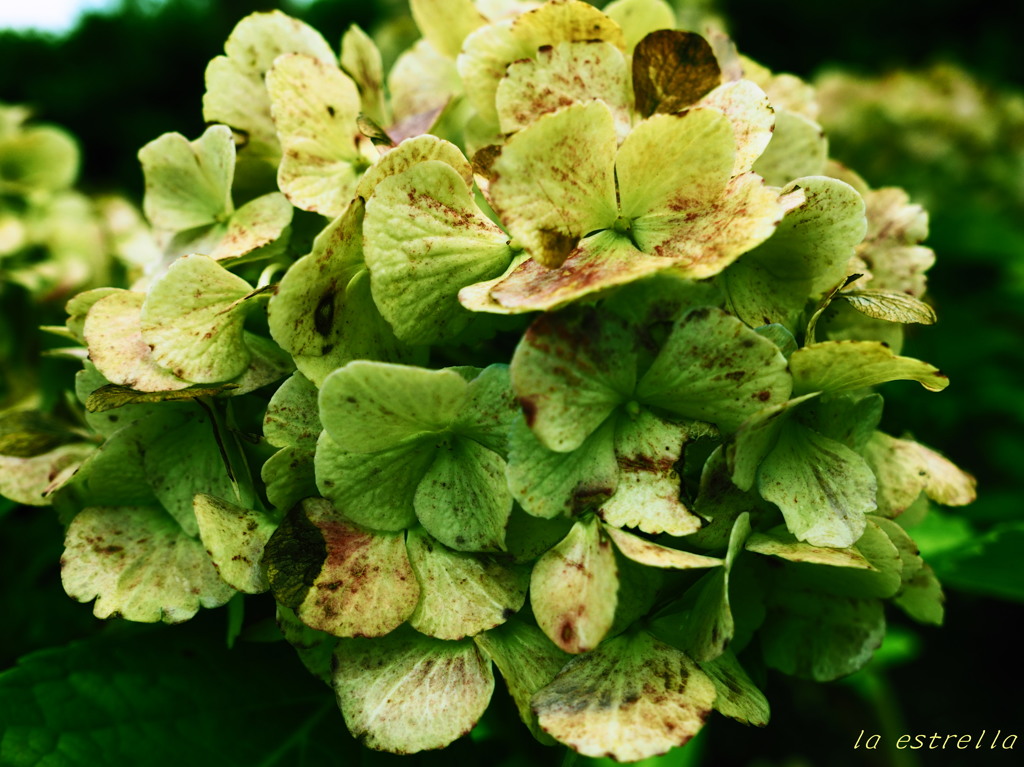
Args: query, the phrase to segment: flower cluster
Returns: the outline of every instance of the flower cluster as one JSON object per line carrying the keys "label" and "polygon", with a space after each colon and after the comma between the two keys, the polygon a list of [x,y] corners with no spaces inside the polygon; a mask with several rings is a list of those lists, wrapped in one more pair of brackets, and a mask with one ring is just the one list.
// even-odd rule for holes
{"label": "flower cluster", "polygon": [[937,392],[948,383],[937,367],[900,354],[902,324],[934,322],[925,292],[927,216],[898,189],[871,190],[856,174],[830,161],[811,88],[741,57],[726,37],[679,30],[664,0],[617,0],[601,11],[579,0],[533,3],[412,0],[422,38],[384,75],[381,53],[355,26],[344,36],[339,57],[313,29],[278,12],[243,19],[207,70],[203,117],[212,125],[196,140],[166,133],[139,151],[146,180],[145,212],[162,252],[158,264],[129,288],[87,290],[69,302],[67,330],[89,354],[75,384],[89,430],[29,459],[39,467],[33,501],[52,504],[68,524],[62,576],[67,592],[105,617],[176,622],[242,594],[273,593],[281,631],[310,670],[332,685],[349,730],[371,747],[401,753],[444,747],[473,727],[490,702],[496,665],[527,727],[544,742],[559,741],[584,754],[635,761],[688,742],[713,710],[748,724],[766,725],[769,704],[754,682],[766,667],[813,680],[832,680],[866,664],[884,634],[886,601],[924,623],[942,622],[942,590],[907,532],[933,502],[956,506],[974,499],[974,481],[931,448],[880,431],[883,383],[905,379]]}

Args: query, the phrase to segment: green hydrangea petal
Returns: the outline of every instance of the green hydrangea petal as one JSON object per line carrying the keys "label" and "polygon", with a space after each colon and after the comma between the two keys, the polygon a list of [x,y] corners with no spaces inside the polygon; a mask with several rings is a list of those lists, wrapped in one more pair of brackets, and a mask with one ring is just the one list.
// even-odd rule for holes
{"label": "green hydrangea petal", "polygon": [[284,195],[274,192],[250,201],[238,209],[231,217],[222,238],[208,254],[213,260],[239,259],[276,242],[285,235],[286,231],[292,220],[293,208]]}
{"label": "green hydrangea petal", "polygon": [[[550,311],[561,308],[575,301],[607,289],[636,281],[674,266],[670,259],[648,256],[639,251],[630,240],[611,230],[605,230],[582,240],[558,269],[550,269],[533,259],[526,260],[490,289],[490,298],[497,302],[504,312]],[[474,308],[484,311],[491,311],[490,307],[477,304]]]}
{"label": "green hydrangea petal", "polygon": [[462,91],[462,84],[454,61],[442,55],[425,40],[420,40],[400,55],[391,68],[387,78],[395,124],[390,127],[388,133],[396,141],[430,131],[444,110]]}
{"label": "green hydrangea petal", "polygon": [[766,620],[759,634],[767,665],[791,676],[818,681],[830,681],[854,672],[866,664],[884,637],[885,625],[882,602],[878,600],[836,596],[807,590],[799,591],[784,589],[773,594]]}
{"label": "green hydrangea petal", "polygon": [[220,579],[202,544],[184,533],[178,524],[161,509],[152,507],[90,507],[77,514],[68,529],[62,561],[62,582],[69,596],[83,603],[95,599],[94,614],[101,619],[117,615],[132,621],[177,623],[190,619],[201,607],[219,607],[236,592]]}
{"label": "green hydrangea petal", "polygon": [[828,142],[821,125],[803,115],[784,109],[778,109],[776,113],[775,130],[769,145],[753,165],[753,171],[763,177],[767,183],[773,186],[784,186],[801,177],[822,175],[828,158]]}
{"label": "green hydrangea petal", "polygon": [[410,625],[421,633],[441,639],[454,640],[475,635],[500,625],[524,606],[529,579],[527,571],[520,567],[502,565],[493,559],[454,551],[435,540],[420,527],[409,532],[407,544],[411,563],[421,588],[420,600],[410,620]]}
{"label": "green hydrangea petal", "polygon": [[463,180],[467,188],[472,188],[474,179],[472,166],[457,146],[443,139],[428,134],[406,139],[380,157],[366,172],[361,178],[357,187],[356,195],[368,200],[378,185],[386,179],[404,172],[423,162],[439,161],[452,167]]}
{"label": "green hydrangea petal", "polygon": [[471,730],[486,709],[493,691],[494,679],[491,664],[471,640],[447,642],[405,630],[377,640],[355,639],[341,641],[336,649],[333,683],[348,729],[369,748],[403,754],[442,748]]}
{"label": "green hydrangea petal", "polygon": [[17,503],[30,506],[45,506],[53,503],[48,492],[64,484],[95,451],[95,445],[78,443],[60,446],[47,452],[28,458],[0,455],[0,495]]}
{"label": "green hydrangea petal", "polygon": [[318,386],[329,373],[352,359],[382,359],[401,362],[409,357],[409,351],[398,342],[390,326],[380,315],[372,299],[369,275],[363,262],[362,239],[363,204],[358,200],[341,216],[325,228],[315,240],[312,251],[289,268],[269,302],[268,317],[271,335],[278,344],[292,355],[297,368]]}
{"label": "green hydrangea petal", "polygon": [[795,422],[789,421],[782,426],[775,446],[761,464],[758,476],[758,488],[761,496],[780,507],[789,529],[798,539],[818,546],[849,547],[860,537],[865,527],[865,514],[876,509],[875,497],[877,484],[871,469],[860,456],[849,448]]}
{"label": "green hydrangea petal", "polygon": [[27,127],[21,127],[14,133],[0,137],[0,150],[5,162],[4,178],[0,185],[6,192],[27,196],[36,190],[50,190],[54,191],[71,187],[77,177],[81,160],[79,148],[73,137],[64,130],[55,126],[45,125],[32,125]]}
{"label": "green hydrangea petal", "polygon": [[335,64],[335,57],[330,47],[316,31],[304,23],[275,10],[267,13],[252,13],[237,24],[225,44],[225,55],[212,59],[206,70],[206,89],[203,99],[203,119],[210,123],[224,123],[244,136],[245,154],[274,163],[282,155],[270,109],[270,99],[263,81],[278,56],[287,53],[307,54],[327,63]]}
{"label": "green hydrangea petal", "polygon": [[535,57],[541,47],[565,42],[606,41],[624,51],[625,45],[622,31],[614,21],[589,4],[578,0],[566,0],[555,3],[547,3],[510,20],[496,22],[476,30],[464,40],[457,62],[459,74],[465,86],[467,95],[472,105],[485,121],[497,125],[498,119],[495,103],[495,94],[509,64],[527,58]]}
{"label": "green hydrangea petal", "polygon": [[399,338],[409,343],[430,343],[452,337],[467,325],[472,316],[458,301],[459,290],[470,283],[494,278],[502,273],[512,259],[507,236],[476,207],[471,190],[452,166],[440,161],[425,161],[380,182],[367,204],[364,226],[364,253],[371,274],[374,301]]}
{"label": "green hydrangea petal", "polygon": [[414,441],[372,454],[345,452],[324,431],[317,444],[315,459],[316,484],[322,495],[327,498],[350,519],[359,524],[378,530],[397,531],[412,526],[416,521],[414,499],[418,486],[434,460],[434,447]]}
{"label": "green hydrangea petal", "polygon": [[645,215],[633,221],[632,234],[639,248],[645,253],[671,260],[681,274],[692,279],[702,279],[719,273],[740,256],[769,238],[784,215],[788,203],[780,198],[777,189],[766,187],[760,177],[752,173],[745,173],[729,180],[720,196],[711,200],[705,199],[669,201],[663,210]]}
{"label": "green hydrangea petal", "polygon": [[235,163],[235,148],[231,133],[227,127],[214,125],[208,128],[199,139],[191,143],[179,133],[167,133],[145,145],[139,152],[146,185],[143,207],[147,218],[156,227],[172,231],[188,230],[226,220],[234,210],[231,198],[231,188]]}
{"label": "green hydrangea petal", "polygon": [[784,194],[799,190],[804,194],[804,201],[787,212],[776,230],[768,240],[744,255],[721,274],[720,281],[727,294],[730,307],[737,316],[751,326],[778,323],[793,331],[809,300],[817,300],[820,294],[836,285],[846,275],[846,267],[865,231],[864,203],[857,191],[843,182],[823,177],[801,178],[786,188]]}
{"label": "green hydrangea petal", "polygon": [[531,428],[546,448],[562,452],[574,450],[622,404],[630,399],[635,385],[636,365],[636,335],[624,322],[613,316],[600,317],[592,309],[543,316],[533,323],[517,347],[511,366],[512,384]]}
{"label": "green hydrangea petal", "polygon": [[716,659],[697,663],[712,681],[717,691],[713,709],[744,724],[764,727],[769,722],[769,705],[767,699],[750,678],[732,652],[728,650]]}
{"label": "green hydrangea petal", "polygon": [[596,517],[588,516],[578,520],[566,538],[537,561],[532,572],[530,588],[532,608],[539,626],[550,639],[563,650],[570,653],[584,653],[596,648],[611,628],[614,621],[619,588],[618,569],[612,544],[602,534],[602,525]]}
{"label": "green hydrangea petal", "polygon": [[309,448],[288,446],[281,449],[263,463],[260,474],[268,500],[273,507],[283,511],[289,509],[301,500],[319,495],[315,477],[315,452]]}
{"label": "green hydrangea petal", "polygon": [[156,362],[151,349],[143,338],[141,330],[141,313],[146,297],[143,293],[119,291],[103,297],[92,305],[83,324],[83,336],[89,349],[90,359],[102,376],[110,382],[141,391],[173,391],[187,388],[190,384]]}
{"label": "green hydrangea petal", "polygon": [[540,727],[531,706],[532,696],[539,690],[549,684],[570,657],[550,641],[539,628],[513,618],[495,629],[479,634],[473,638],[477,645],[498,667],[506,683],[522,720],[542,743],[550,745],[555,743]]}
{"label": "green hydrangea petal", "polygon": [[675,467],[681,456],[685,443],[712,430],[701,425],[672,423],[659,418],[644,408],[634,416],[620,412],[617,418],[615,440],[615,454],[618,467],[618,482],[614,493],[597,511],[603,520],[614,527],[634,527],[648,533],[666,533],[676,536],[688,535],[701,528],[701,520],[679,501],[681,481]]}
{"label": "green hydrangea petal", "polygon": [[663,408],[678,416],[715,423],[724,430],[733,430],[755,413],[787,399],[792,385],[786,360],[775,345],[721,310],[706,307],[692,310],[677,320],[661,351],[637,386],[636,397],[643,404]]}
{"label": "green hydrangea petal", "polygon": [[430,370],[423,368],[362,360],[356,360],[337,370],[324,380],[320,393],[320,416],[324,427],[341,448],[349,452],[368,453],[390,448],[410,439],[445,430],[456,419],[468,396],[468,382],[454,370]]}
{"label": "green hydrangea petal", "polygon": [[381,124],[386,124],[388,111],[385,103],[383,62],[381,53],[374,41],[362,28],[353,23],[342,36],[340,62],[343,69],[355,82],[359,88],[361,112],[373,120]]}
{"label": "green hydrangea petal", "polygon": [[243,339],[243,322],[252,303],[246,300],[254,293],[250,285],[206,256],[193,255],[180,258],[153,284],[142,307],[141,320],[142,339],[151,348],[155,361],[173,371],[179,377],[199,383],[213,383],[229,380],[241,374],[250,362],[251,354]]}
{"label": "green hydrangea petal", "polygon": [[560,266],[582,237],[596,230],[610,228],[616,220],[616,197],[613,159],[617,148],[613,114],[603,102],[571,105],[562,110],[544,115],[509,139],[492,165],[491,202],[512,235],[533,258],[548,267]]}
{"label": "green hydrangea petal", "polygon": [[352,198],[361,169],[370,163],[360,154],[355,141],[358,131],[356,120],[360,111],[360,96],[355,83],[335,65],[305,54],[284,54],[276,60],[266,79],[271,107],[283,154],[278,173],[278,186],[295,206],[333,218],[344,212]]}
{"label": "green hydrangea petal", "polygon": [[263,423],[263,433],[267,441],[275,447],[297,445],[314,448],[322,428],[319,418],[318,391],[314,385],[300,373],[295,373],[278,388],[268,404]]}
{"label": "green hydrangea petal", "polygon": [[542,115],[554,112],[570,104],[601,100],[610,108],[613,115],[616,134],[621,140],[630,130],[632,101],[629,72],[624,54],[609,42],[594,40],[584,42],[564,42],[542,48],[535,53],[536,58],[527,58],[511,63],[496,92],[496,103],[501,133],[512,133],[528,126]]}
{"label": "green hydrangea petal", "polygon": [[764,532],[755,532],[747,540],[745,546],[746,550],[767,556],[775,556],[791,562],[802,562],[818,565],[866,569],[872,569],[873,565],[854,547],[841,548],[817,546],[798,540],[783,525]]}
{"label": "green hydrangea petal", "polygon": [[605,532],[624,556],[634,561],[649,567],[680,569],[715,567],[723,564],[723,560],[676,549],[669,548],[614,527],[607,526]]}
{"label": "green hydrangea petal", "polygon": [[814,344],[798,349],[790,358],[790,369],[793,375],[794,393],[799,394],[818,391],[832,393],[851,391],[895,380],[915,380],[931,391],[940,391],[950,384],[948,377],[932,365],[912,358],[896,356],[885,344],[873,341],[835,341]]}
{"label": "green hydrangea petal", "polygon": [[594,651],[572,659],[553,681],[534,696],[533,705],[542,728],[558,740],[586,756],[599,757],[610,756],[617,761],[632,762],[662,754],[674,747],[684,745],[699,731],[712,708],[716,693],[713,683],[685,653],[655,639],[645,632],[610,639]]}
{"label": "green hydrangea petal", "polygon": [[435,458],[419,485],[414,500],[417,517],[429,533],[444,544],[459,551],[500,551],[505,549],[505,534],[514,501],[505,479],[506,463],[500,455],[470,439],[454,437],[438,447]]}
{"label": "green hydrangea petal", "polygon": [[411,0],[410,9],[417,26],[425,39],[438,51],[448,57],[453,59],[458,55],[467,36],[486,22],[471,0]]}
{"label": "green hydrangea petal", "polygon": [[508,482],[515,498],[529,514],[546,519],[574,515],[597,506],[614,493],[617,487],[619,471],[614,450],[615,422],[611,418],[588,437],[578,448],[570,452],[558,452],[549,450],[542,445],[523,419],[519,419],[514,424],[510,439]]}
{"label": "green hydrangea petal", "polygon": [[519,405],[512,389],[508,365],[494,364],[484,369],[469,383],[466,401],[457,417],[450,427],[453,433],[473,440],[503,457],[507,455],[510,429],[520,414]]}
{"label": "green hydrangea petal", "polygon": [[300,659],[309,672],[329,686],[331,685],[333,653],[340,639],[327,633],[311,629],[299,620],[292,610],[276,602],[276,623],[286,641],[294,647]]}
{"label": "green hydrangea petal", "polygon": [[731,121],[736,149],[732,174],[737,175],[751,170],[754,163],[763,153],[773,138],[776,116],[765,93],[755,84],[747,79],[725,83],[713,89],[697,102],[696,107],[712,107],[722,112]]}
{"label": "green hydrangea petal", "polygon": [[642,39],[651,32],[663,29],[673,29],[676,24],[675,13],[672,7],[663,0],[615,0],[603,8],[604,13],[619,25],[622,30],[627,52],[631,52]]}
{"label": "green hydrangea petal", "polygon": [[194,508],[201,540],[222,579],[233,588],[245,593],[253,594],[262,593],[270,588],[262,563],[265,546],[277,526],[277,521],[266,513],[237,506],[215,497],[201,493],[194,497]]}
{"label": "green hydrangea petal", "polygon": [[294,611],[307,626],[341,637],[365,636],[380,637],[394,630],[412,614],[420,595],[420,589],[407,556],[403,534],[367,531],[350,522],[323,499],[307,499],[290,511],[267,543],[264,557],[271,587],[277,600]]}

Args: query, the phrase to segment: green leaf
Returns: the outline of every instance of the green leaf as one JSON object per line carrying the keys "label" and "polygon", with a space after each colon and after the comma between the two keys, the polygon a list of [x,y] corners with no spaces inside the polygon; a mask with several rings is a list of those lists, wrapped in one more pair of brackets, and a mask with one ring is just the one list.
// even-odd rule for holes
{"label": "green leaf", "polygon": [[[222,621],[212,621],[214,632],[198,621],[166,631],[149,627],[123,627],[55,648],[32,652],[0,677],[0,716],[4,723],[4,737],[0,747],[0,762],[11,767],[62,765],[69,767],[120,767],[131,764],[170,767],[180,764],[182,750],[200,755],[203,762],[220,764],[279,764],[310,758],[329,761],[338,749],[354,749],[357,745],[346,737],[331,736],[340,728],[327,724],[333,705],[322,686],[297,669],[294,657],[284,645],[240,642],[229,652],[222,640]],[[273,695],[268,695],[267,678],[275,679]],[[319,722],[324,729],[311,732]]]}
{"label": "green leaf", "polygon": [[630,131],[631,96],[627,64],[624,55],[615,45],[599,40],[590,40],[583,42],[563,42],[537,50],[534,58],[527,58],[511,63],[497,88],[496,103],[501,133],[509,134],[527,127],[542,115],[554,112],[571,104],[601,100],[612,110],[617,137],[624,138]]}
{"label": "green leaf", "polygon": [[610,419],[588,437],[576,450],[566,453],[549,450],[542,445],[523,419],[518,419],[511,430],[508,473],[508,482],[514,497],[530,515],[547,519],[575,515],[597,506],[614,493],[618,483],[619,469],[615,454],[615,421]]}
{"label": "green leaf", "polygon": [[200,538],[221,578],[233,588],[241,592],[252,594],[263,593],[270,588],[262,562],[265,546],[278,524],[277,518],[260,511],[243,508],[206,494],[200,493],[194,497],[194,509],[198,525]]}
{"label": "green leaf", "polygon": [[675,468],[687,443],[712,431],[707,425],[694,423],[678,424],[665,421],[643,408],[637,408],[635,413],[628,410],[617,415],[615,430],[615,456],[618,467],[618,477],[614,493],[597,511],[605,522],[615,527],[634,527],[648,533],[666,533],[676,536],[688,535],[699,529],[702,521],[680,501],[681,481]]}
{"label": "green leaf", "polygon": [[488,705],[495,684],[491,665],[471,640],[447,642],[407,631],[395,633],[378,640],[354,639],[340,641],[335,655],[334,688],[349,731],[370,748],[405,754],[444,747],[473,728]]}
{"label": "green leaf", "polygon": [[895,291],[865,289],[840,292],[839,297],[844,299],[860,312],[870,317],[891,322],[929,324],[934,324],[937,320],[934,310],[928,305],[913,296]]}
{"label": "green leaf", "polygon": [[948,386],[949,378],[935,367],[916,359],[897,356],[884,344],[872,341],[834,341],[814,344],[798,350],[790,358],[790,369],[793,375],[795,395],[817,391],[835,393],[854,390],[894,380],[915,380],[931,391],[939,391]]}
{"label": "green leaf", "polygon": [[417,488],[414,501],[417,517],[426,529],[443,544],[460,551],[503,551],[505,547],[505,532],[514,501],[505,479],[506,463],[500,455],[470,439],[455,437],[437,446],[436,457]]}
{"label": "green leaf", "polygon": [[617,603],[618,575],[614,551],[609,540],[603,538],[601,525],[596,517],[588,516],[578,520],[566,538],[539,559],[533,569],[530,587],[532,607],[539,626],[550,639],[565,652],[584,653],[598,646],[612,626]]}
{"label": "green leaf", "polygon": [[243,325],[246,315],[253,304],[247,300],[254,294],[247,282],[228,271],[207,256],[192,255],[178,258],[151,287],[141,311],[141,327],[142,337],[158,363],[174,371],[177,376],[200,383],[212,383],[229,380],[243,373],[250,361],[251,354],[243,339]]}
{"label": "green leaf", "polygon": [[323,499],[307,499],[290,511],[267,543],[264,556],[270,585],[277,600],[294,611],[307,626],[341,637],[380,637],[392,631],[410,617],[420,597],[420,589],[407,555],[403,534],[374,532],[362,529],[345,518]]}
{"label": "green leaf", "polygon": [[370,163],[360,152],[355,140],[357,134],[356,119],[360,111],[360,97],[355,83],[334,64],[299,52],[278,57],[265,79],[283,155],[278,171],[278,186],[294,206],[332,218],[342,214],[351,202],[359,174]]}
{"label": "green leaf", "polygon": [[864,459],[849,448],[795,422],[788,422],[782,425],[776,445],[763,461],[758,474],[758,488],[761,496],[779,507],[789,529],[798,539],[816,546],[849,547],[860,537],[865,525],[864,515],[876,509],[875,497],[877,485],[874,475]]}
{"label": "green leaf", "polygon": [[374,302],[402,340],[411,343],[430,343],[449,338],[464,328],[473,316],[458,302],[458,291],[467,285],[499,276],[512,259],[507,236],[480,211],[473,199],[471,189],[452,166],[442,161],[427,160],[381,180],[367,204],[364,232],[365,260],[371,273]]}
{"label": "green leaf", "polygon": [[543,446],[551,450],[566,452],[576,449],[622,404],[630,398],[634,389],[637,363],[635,333],[626,323],[611,315],[600,316],[592,308],[581,311],[542,316],[533,323],[517,347],[511,366],[512,383],[526,416],[527,422]]}
{"label": "green leaf", "polygon": [[604,7],[603,11],[622,28],[627,51],[632,51],[640,40],[653,31],[674,28],[676,23],[675,13],[671,6],[663,0],[615,0]]}
{"label": "green leaf", "polygon": [[499,626],[520,610],[525,602],[528,579],[528,573],[520,567],[502,565],[491,558],[454,551],[435,540],[421,528],[414,528],[408,535],[409,558],[421,588],[420,601],[410,619],[410,625],[421,633],[441,639],[458,640]]}
{"label": "green leaf", "polygon": [[409,366],[358,360],[349,363],[326,378],[321,386],[320,401],[320,416],[325,429],[342,449],[351,452],[369,453],[391,448],[409,440],[444,431],[454,421],[467,398],[468,383],[454,370],[432,370]]}
{"label": "green leaf", "polygon": [[786,187],[783,193],[802,192],[804,202],[788,210],[773,235],[728,268],[720,277],[732,309],[740,319],[752,326],[779,323],[794,332],[797,328],[797,322],[807,303],[844,278],[855,247],[863,238],[866,225],[863,199],[853,188],[840,181],[823,177],[799,179]]}
{"label": "green leaf", "polygon": [[643,404],[663,408],[681,417],[713,422],[724,430],[732,431],[753,414],[788,398],[791,386],[785,359],[775,345],[721,310],[705,307],[691,311],[676,321],[662,349],[637,386],[636,397]]}
{"label": "green leaf", "polygon": [[95,601],[94,614],[101,619],[117,615],[131,621],[176,623],[189,620],[201,607],[217,607],[226,603],[235,591],[218,577],[217,572],[200,543],[186,534],[174,519],[157,507],[90,507],[78,514],[68,528],[62,560],[62,582],[68,595],[80,602]]}
{"label": "green leaf", "polygon": [[231,198],[231,187],[235,163],[235,148],[230,129],[224,126],[212,125],[196,141],[190,142],[179,133],[168,133],[144,146],[138,153],[146,183],[146,188],[143,208],[147,218],[155,227],[177,232],[226,221],[234,210]]}
{"label": "green leaf", "polygon": [[849,674],[864,666],[881,643],[885,633],[882,601],[830,595],[807,590],[801,591],[786,589],[773,593],[766,620],[759,634],[766,662],[769,666],[789,675],[816,681],[830,681]]}
{"label": "green leaf", "polygon": [[728,650],[714,660],[698,663],[699,667],[710,678],[716,689],[715,710],[744,724],[764,727],[769,722],[769,705],[765,696],[749,677],[733,653]]}
{"label": "green leaf", "polygon": [[616,220],[616,197],[614,167],[616,137],[613,114],[602,101],[585,104],[574,104],[556,112],[543,115],[508,140],[492,167],[493,180],[490,185],[490,202],[520,246],[547,268],[561,266],[583,236],[596,230],[610,228]]}
{"label": "green leaf", "polygon": [[398,531],[413,525],[417,519],[414,500],[419,485],[435,458],[434,445],[415,441],[371,454],[345,452],[324,432],[317,443],[315,465],[316,484],[323,496],[327,498],[350,519],[357,523],[377,530]]}
{"label": "green leaf", "polygon": [[1024,548],[1024,526],[1018,522],[1008,522],[996,526],[983,536],[977,537],[961,546],[929,557],[939,577],[951,588],[1018,601],[1024,601],[1024,581],[1021,577],[1019,565],[1021,553]]}
{"label": "green leaf", "polygon": [[522,720],[542,743],[550,745],[555,742],[541,730],[531,706],[531,699],[534,694],[549,683],[570,658],[548,639],[541,630],[534,626],[513,618],[501,626],[477,635],[474,639],[477,645],[498,667],[506,683]]}
{"label": "green leaf", "polygon": [[146,297],[143,293],[119,291],[100,298],[89,309],[83,327],[83,335],[89,350],[90,359],[102,376],[109,382],[141,391],[172,391],[187,388],[191,384],[157,363],[149,346],[143,339],[141,329],[141,313]]}
{"label": "green leaf", "polygon": [[218,56],[210,61],[205,74],[206,89],[203,99],[203,119],[209,123],[223,123],[242,135],[245,155],[275,163],[282,153],[270,109],[270,99],[263,81],[277,57],[286,53],[300,53],[312,56],[326,63],[335,64],[335,57],[330,47],[316,31],[302,22],[275,10],[267,13],[255,13],[246,17],[236,25],[225,44],[225,56]]}
{"label": "green leaf", "polygon": [[654,113],[675,113],[689,106],[721,83],[722,76],[715,55],[707,41],[698,34],[669,28],[651,32],[639,41],[634,52],[632,77],[637,109],[641,116],[647,117]]}
{"label": "green leaf", "polygon": [[352,359],[379,359],[398,361],[408,358],[409,353],[396,339],[390,326],[381,316],[372,299],[368,273],[363,262],[362,241],[363,203],[357,200],[345,213],[325,228],[314,241],[312,253],[300,259],[288,269],[268,307],[268,319],[271,335],[278,344],[292,355],[297,368],[318,386],[334,370]]}
{"label": "green leaf", "polygon": [[666,752],[671,747],[684,745],[699,731],[710,712],[716,695],[713,683],[686,654],[642,632],[611,639],[592,652],[573,658],[552,682],[534,695],[533,706],[542,729],[583,755],[597,757],[608,755],[618,761],[635,761]]}

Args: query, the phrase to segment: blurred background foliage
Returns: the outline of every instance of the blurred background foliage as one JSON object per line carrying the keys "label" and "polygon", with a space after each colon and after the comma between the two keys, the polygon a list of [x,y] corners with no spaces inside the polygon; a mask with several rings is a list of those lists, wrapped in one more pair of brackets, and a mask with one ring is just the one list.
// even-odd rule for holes
{"label": "blurred background foliage", "polygon": [[[994,731],[1023,735],[1024,705],[1012,691],[1021,680],[1019,641],[1011,626],[1024,616],[1024,515],[1021,477],[1024,455],[1024,67],[1019,45],[1024,3],[999,8],[967,0],[904,3],[870,0],[839,6],[814,0],[679,0],[684,15],[719,14],[742,52],[774,69],[818,81],[833,156],[861,173],[872,186],[903,185],[932,214],[929,244],[939,256],[928,286],[940,323],[908,333],[907,353],[942,366],[954,383],[941,395],[923,396],[908,384],[886,386],[886,429],[940,448],[979,479],[979,501],[959,511],[933,514],[915,537],[948,589],[946,625],[940,629],[913,627],[894,612],[888,640],[867,668],[846,680],[822,686],[770,675],[762,681],[773,708],[773,723],[761,732],[717,716],[694,743],[650,764],[770,767],[1019,763],[1024,742],[1011,752],[987,748]],[[269,619],[270,604],[248,598],[245,629],[232,650],[224,639],[239,610],[207,612],[181,627],[103,626],[62,593],[57,565],[62,551],[60,526],[47,510],[18,508],[0,498],[0,616],[0,669],[22,663],[2,677],[0,726],[39,717],[78,735],[63,743],[64,765],[178,764],[185,748],[196,765],[560,764],[564,754],[535,745],[502,695],[473,733],[444,752],[401,758],[367,752],[349,739],[329,695],[304,673],[286,645],[258,643]],[[279,8],[311,23],[335,46],[350,22],[368,29],[405,11],[405,0],[267,0],[122,0],[117,12],[89,15],[68,35],[56,37],[0,29],[0,102],[28,104],[39,120],[66,127],[79,141],[83,160],[78,187],[90,194],[117,192],[140,202],[143,182],[135,151],[162,132],[202,133],[203,70],[239,19],[252,11]],[[983,750],[897,751],[891,747],[900,734],[977,734],[988,732]],[[24,294],[5,294],[6,336],[29,334]],[[884,738],[877,751],[852,748],[861,729]],[[53,382],[67,373],[48,361],[41,380]],[[396,41],[415,34],[407,22],[388,31]],[[96,724],[117,722],[104,737]]]}

